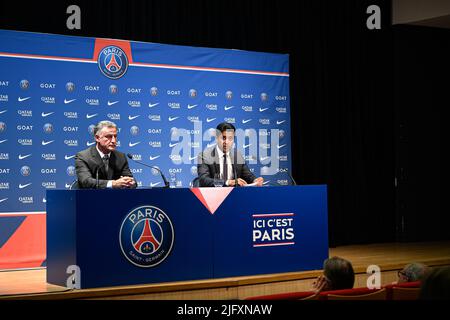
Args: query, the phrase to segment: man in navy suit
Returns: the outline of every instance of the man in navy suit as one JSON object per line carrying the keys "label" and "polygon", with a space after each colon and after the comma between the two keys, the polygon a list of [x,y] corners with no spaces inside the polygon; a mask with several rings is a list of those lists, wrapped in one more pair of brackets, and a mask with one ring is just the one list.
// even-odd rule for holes
{"label": "man in navy suit", "polygon": [[129,168],[127,158],[125,154],[115,150],[117,145],[117,127],[113,122],[107,121],[101,121],[94,127],[94,136],[97,144],[76,154],[75,160],[75,164],[79,188],[136,188],[136,183]]}
{"label": "man in navy suit", "polygon": [[[198,157],[198,167],[197,167],[199,187],[213,187],[217,185],[228,186],[235,186],[236,182],[240,186],[244,186],[253,183],[261,187],[263,183],[263,177],[256,178],[245,163],[245,161],[241,153],[232,148],[234,144],[235,128],[232,124],[224,122],[219,124],[216,129],[216,145],[205,149]],[[237,177],[234,176],[236,173]]]}

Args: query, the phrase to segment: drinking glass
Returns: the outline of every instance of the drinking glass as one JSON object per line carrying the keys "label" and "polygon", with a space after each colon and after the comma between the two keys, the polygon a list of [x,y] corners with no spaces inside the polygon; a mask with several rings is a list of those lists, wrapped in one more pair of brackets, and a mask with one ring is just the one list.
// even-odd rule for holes
{"label": "drinking glass", "polygon": [[223,187],[223,178],[222,174],[218,173],[215,173],[214,178],[214,186],[217,187]]}

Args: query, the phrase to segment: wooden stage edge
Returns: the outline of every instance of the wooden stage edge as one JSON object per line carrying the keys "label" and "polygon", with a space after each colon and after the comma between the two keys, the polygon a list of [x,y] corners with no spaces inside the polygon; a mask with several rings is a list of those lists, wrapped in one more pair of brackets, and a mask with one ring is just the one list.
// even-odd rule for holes
{"label": "wooden stage edge", "polygon": [[[31,299],[154,299],[162,300],[167,299],[183,300],[188,299],[201,299],[242,299],[251,296],[310,290],[312,283],[317,276],[321,274],[321,270],[308,271],[214,279],[127,286],[74,290],[46,283],[46,271],[44,267],[40,269],[8,271],[0,271],[0,300]],[[355,287],[365,287],[368,276],[366,270],[369,265],[378,265],[381,270],[381,284],[386,285],[397,280],[397,271],[401,269],[407,264],[413,262],[421,262],[431,267],[438,266],[450,265],[450,241],[445,242],[393,243],[362,245],[355,245],[330,248],[329,256],[340,256],[352,262],[356,274]]]}

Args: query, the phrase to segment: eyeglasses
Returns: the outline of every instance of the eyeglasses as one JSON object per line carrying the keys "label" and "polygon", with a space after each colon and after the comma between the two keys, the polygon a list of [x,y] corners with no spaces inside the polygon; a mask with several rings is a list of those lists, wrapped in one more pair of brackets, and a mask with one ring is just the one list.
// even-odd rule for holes
{"label": "eyeglasses", "polygon": [[401,277],[407,280],[409,280],[409,278],[408,273],[407,275],[404,271],[400,270],[398,272],[398,277],[401,278]]}

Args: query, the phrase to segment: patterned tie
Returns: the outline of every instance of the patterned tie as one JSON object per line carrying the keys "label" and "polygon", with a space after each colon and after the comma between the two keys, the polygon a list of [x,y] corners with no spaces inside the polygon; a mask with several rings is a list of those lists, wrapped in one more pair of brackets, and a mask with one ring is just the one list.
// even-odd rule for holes
{"label": "patterned tie", "polygon": [[103,160],[106,174],[108,175],[109,165],[109,155],[104,155],[102,159]]}
{"label": "patterned tie", "polygon": [[223,169],[223,180],[226,181],[228,180],[228,173],[227,158],[226,154],[224,154]]}

